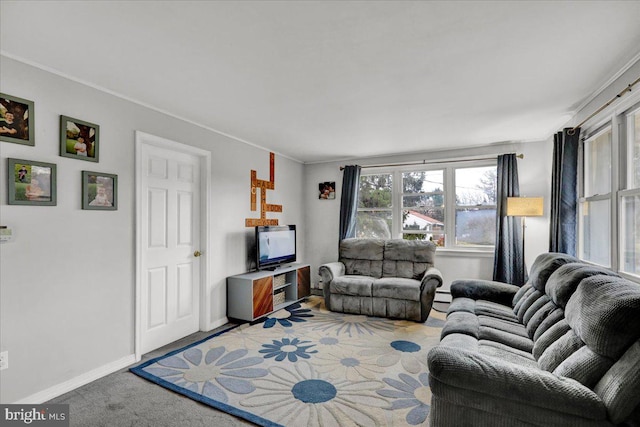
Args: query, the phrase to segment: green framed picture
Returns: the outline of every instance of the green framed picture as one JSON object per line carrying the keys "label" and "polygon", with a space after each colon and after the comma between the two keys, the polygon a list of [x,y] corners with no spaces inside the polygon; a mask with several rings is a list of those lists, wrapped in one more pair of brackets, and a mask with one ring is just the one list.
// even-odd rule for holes
{"label": "green framed picture", "polygon": [[117,210],[117,175],[98,172],[86,171],[82,171],[82,209],[89,210]]}
{"label": "green framed picture", "polygon": [[34,103],[28,100],[0,93],[0,141],[8,142],[31,146],[35,146],[34,128]]}
{"label": "green framed picture", "polygon": [[8,158],[8,205],[17,205],[52,206],[56,206],[56,165],[51,163],[47,163],[28,160]]}
{"label": "green framed picture", "polygon": [[100,146],[99,135],[99,126],[95,124],[61,115],[60,118],[60,156],[95,162],[99,162],[99,150]]}

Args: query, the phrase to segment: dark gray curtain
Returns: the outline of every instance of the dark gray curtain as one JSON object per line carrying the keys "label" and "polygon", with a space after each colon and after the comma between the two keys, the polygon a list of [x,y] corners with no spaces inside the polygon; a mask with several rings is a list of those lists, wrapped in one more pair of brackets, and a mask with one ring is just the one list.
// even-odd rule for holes
{"label": "dark gray curtain", "polygon": [[526,282],[527,276],[523,260],[523,244],[520,217],[507,217],[507,197],[519,197],[519,187],[517,165],[517,159],[515,154],[498,155],[497,170],[497,205],[496,236],[494,260],[493,280],[521,286]]}
{"label": "dark gray curtain", "polygon": [[341,200],[340,215],[339,238],[340,241],[347,238],[355,237],[358,200],[359,180],[361,171],[361,167],[357,165],[350,165],[344,167]]}
{"label": "dark gray curtain", "polygon": [[579,140],[580,128],[571,134],[570,128],[565,128],[562,132],[558,132],[554,137],[553,163],[551,197],[550,226],[550,234],[549,251],[565,253],[574,256],[576,255],[577,228],[577,176]]}

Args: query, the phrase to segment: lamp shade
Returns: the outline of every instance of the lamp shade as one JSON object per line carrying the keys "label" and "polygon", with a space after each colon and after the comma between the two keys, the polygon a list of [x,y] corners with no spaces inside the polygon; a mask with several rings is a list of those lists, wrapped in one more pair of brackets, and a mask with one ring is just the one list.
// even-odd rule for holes
{"label": "lamp shade", "polygon": [[543,216],[543,197],[507,197],[507,216],[522,216],[526,217],[531,216]]}

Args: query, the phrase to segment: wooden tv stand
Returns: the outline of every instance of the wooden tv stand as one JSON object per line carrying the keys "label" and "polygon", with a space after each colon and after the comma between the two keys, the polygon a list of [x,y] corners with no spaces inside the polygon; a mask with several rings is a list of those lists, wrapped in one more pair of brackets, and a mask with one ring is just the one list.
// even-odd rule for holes
{"label": "wooden tv stand", "polygon": [[310,266],[306,264],[293,264],[274,270],[264,270],[227,277],[227,317],[248,321],[252,321],[281,309],[310,295]]}

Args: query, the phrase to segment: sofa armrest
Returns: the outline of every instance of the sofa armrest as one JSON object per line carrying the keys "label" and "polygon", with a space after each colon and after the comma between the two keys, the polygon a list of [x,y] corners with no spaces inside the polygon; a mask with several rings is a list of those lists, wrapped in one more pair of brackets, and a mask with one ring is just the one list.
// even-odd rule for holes
{"label": "sofa armrest", "polygon": [[346,266],[341,262],[333,262],[324,264],[319,267],[319,273],[322,279],[324,300],[325,300],[325,306],[327,310],[331,310],[330,285],[334,278],[345,275]]}
{"label": "sofa armrest", "polygon": [[421,289],[423,290],[427,288],[432,287],[437,288],[442,286],[443,282],[443,278],[441,273],[438,269],[434,267],[429,267],[425,272],[421,280]]}
{"label": "sofa armrest", "polygon": [[345,265],[341,262],[333,262],[324,264],[319,267],[319,273],[321,277],[323,282],[323,287],[326,283],[327,286],[335,277],[343,276],[345,273]]}
{"label": "sofa armrest", "polygon": [[449,387],[466,390],[500,401],[509,401],[521,405],[542,408],[552,411],[597,420],[604,420],[608,417],[606,407],[598,395],[575,380],[557,376],[549,372],[536,368],[523,366],[468,350],[439,346],[432,349],[427,356],[430,374],[438,385],[432,383],[432,392],[436,395]]}
{"label": "sofa armrest", "polygon": [[452,298],[463,297],[478,300],[487,300],[511,307],[515,295],[520,288],[517,286],[495,281],[472,279],[458,280],[453,281],[450,287]]}

